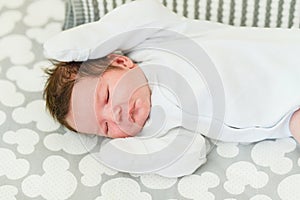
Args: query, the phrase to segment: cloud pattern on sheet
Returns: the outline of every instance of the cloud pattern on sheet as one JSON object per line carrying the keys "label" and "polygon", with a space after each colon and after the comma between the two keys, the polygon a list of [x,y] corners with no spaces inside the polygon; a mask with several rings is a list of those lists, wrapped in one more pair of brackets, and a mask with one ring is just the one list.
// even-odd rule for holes
{"label": "cloud pattern on sheet", "polygon": [[114,170],[109,168],[102,164],[96,159],[97,155],[92,154],[88,154],[90,155],[86,155],[79,163],[79,167],[78,165],[79,170],[83,175],[81,178],[81,182],[83,185],[91,187],[94,186],[98,185],[102,180],[102,175],[104,174],[112,176],[113,175],[117,174],[118,172]]}
{"label": "cloud pattern on sheet", "polygon": [[181,195],[187,198],[192,199],[198,199],[213,200],[215,199],[215,195],[211,192],[209,192],[209,189],[217,187],[220,183],[220,179],[219,178],[216,174],[209,172],[205,172],[200,175],[192,175],[184,177],[178,182],[178,190]]}
{"label": "cloud pattern on sheet", "polygon": [[46,158],[43,163],[43,169],[45,173],[41,176],[36,174],[26,177],[22,183],[22,190],[26,196],[33,198],[41,196],[45,199],[49,200],[56,199],[67,199],[73,194],[77,187],[77,181],[75,176],[68,170],[70,166],[69,162],[65,158],[58,156],[53,155]]}
{"label": "cloud pattern on sheet", "polygon": [[9,185],[3,185],[1,186],[0,187],[0,200],[16,200],[15,196],[18,194],[18,189],[16,187]]}
{"label": "cloud pattern on sheet", "polygon": [[25,66],[14,66],[7,70],[6,76],[9,79],[16,82],[17,86],[21,89],[30,92],[39,92],[43,90],[46,80],[45,75],[43,69],[50,65],[49,62],[45,61],[40,61],[42,62],[34,63],[33,68],[29,68]]}
{"label": "cloud pattern on sheet", "polygon": [[149,175],[145,174],[147,175],[142,175],[141,174],[140,179],[143,185],[149,188],[154,189],[166,189],[171,187],[177,182],[177,178],[169,178],[163,177],[159,175],[153,174]]}
{"label": "cloud pattern on sheet", "polygon": [[61,23],[50,23],[44,28],[32,28],[28,30],[27,29],[26,35],[30,38],[34,39],[38,42],[42,44],[49,38],[55,34],[59,33],[61,30]]}
{"label": "cloud pattern on sheet", "polygon": [[292,175],[286,178],[280,182],[277,189],[279,197],[283,200],[299,200],[300,198],[300,192],[299,188],[300,182],[300,174],[294,174],[296,175]]}
{"label": "cloud pattern on sheet", "polygon": [[29,162],[27,160],[19,158],[17,158],[14,152],[8,149],[4,148],[0,148],[0,177],[2,176],[6,176],[7,178],[11,180],[15,180],[19,179],[23,177],[28,173],[30,166]]}
{"label": "cloud pattern on sheet", "polygon": [[[74,200],[89,199],[105,200],[115,197],[121,199],[157,199],[162,196],[165,200],[213,199],[236,200],[240,199],[255,200],[268,200],[272,199],[293,200],[300,199],[299,185],[300,179],[300,166],[299,145],[296,146],[293,139],[272,140],[246,145],[217,142],[215,147],[210,154],[207,163],[192,175],[181,178],[165,178],[158,175],[137,175],[118,172],[103,165],[95,159],[96,155],[92,153],[98,146],[96,138],[84,137],[79,140],[74,134],[59,126],[46,112],[41,95],[45,79],[42,69],[49,66],[42,54],[42,44],[47,39],[61,30],[64,16],[64,0],[42,0],[36,1],[14,0],[0,0],[0,133],[0,200],[33,199],[70,199]],[[109,0],[108,7],[113,6]]]}
{"label": "cloud pattern on sheet", "polygon": [[[64,16],[64,2],[61,0],[38,0],[40,1],[35,1],[27,7],[27,14],[23,20],[26,25],[31,26],[40,26],[48,22],[49,19],[59,20],[59,21],[63,20]],[[39,13],[43,13],[42,15]]]}
{"label": "cloud pattern on sheet", "polygon": [[141,191],[141,189],[138,183],[132,179],[126,178],[116,178],[108,181],[103,184],[101,188],[101,194],[103,194],[95,199],[96,200],[116,199],[129,200],[141,200],[139,199],[148,200],[152,200],[151,195],[146,192]]}
{"label": "cloud pattern on sheet", "polygon": [[8,131],[3,134],[3,141],[9,144],[17,144],[17,151],[22,154],[31,154],[35,149],[35,145],[39,142],[39,138],[38,134],[34,131],[30,129],[20,129],[15,132],[13,131]]}
{"label": "cloud pattern on sheet", "polygon": [[34,55],[32,51],[31,52],[32,45],[32,41],[30,40],[26,37],[22,35],[18,34],[11,34],[0,39],[0,61],[6,58],[9,58],[13,65],[14,64],[27,64],[34,60]]}
{"label": "cloud pattern on sheet", "polygon": [[246,186],[250,186],[256,189],[264,187],[268,182],[269,178],[267,174],[266,173],[262,171],[258,171],[254,164],[245,161],[242,161],[234,163],[227,168],[226,173],[227,180],[224,184],[224,187],[227,192],[231,194],[240,194],[244,192]]}
{"label": "cloud pattern on sheet", "polygon": [[25,0],[14,0],[4,1],[6,0],[2,1],[4,0],[0,1],[0,11],[3,7],[12,8],[10,9],[14,8],[17,8],[23,4]]}
{"label": "cloud pattern on sheet", "polygon": [[59,128],[60,125],[53,120],[47,112],[45,112],[45,101],[41,100],[36,100],[27,104],[26,107],[20,107],[15,109],[12,114],[12,118],[18,123],[23,124],[27,124],[31,122],[35,122],[36,124],[37,129],[48,132],[53,131]]}
{"label": "cloud pattern on sheet", "polygon": [[271,198],[265,195],[257,194],[259,195],[256,195],[250,198],[249,200],[273,200]]}
{"label": "cloud pattern on sheet", "polygon": [[293,166],[293,162],[290,158],[286,157],[285,158],[285,154],[290,152],[294,150],[296,147],[296,141],[291,138],[287,138],[285,139],[278,139],[274,141],[264,141],[257,144],[253,147],[251,154],[251,156],[254,162],[258,165],[265,167],[270,167],[271,171],[275,172],[274,173],[282,175],[287,173],[291,170]]}
{"label": "cloud pattern on sheet", "polygon": [[221,156],[225,158],[232,158],[238,155],[239,151],[239,148],[237,147],[238,143],[232,143],[218,142],[217,144],[216,142],[217,148],[217,153]]}
{"label": "cloud pattern on sheet", "polygon": [[25,99],[24,95],[16,90],[16,86],[12,83],[9,81],[4,80],[0,80],[0,103],[1,103],[6,106],[10,107],[14,107],[19,106],[25,101]]}
{"label": "cloud pattern on sheet", "polygon": [[6,120],[6,116],[5,112],[4,112],[0,110],[0,127]]}
{"label": "cloud pattern on sheet", "polygon": [[21,18],[22,14],[18,11],[6,11],[0,15],[0,22],[1,26],[0,33],[0,37],[4,36],[4,35],[9,33],[15,28],[16,22],[18,22]]}
{"label": "cloud pattern on sheet", "polygon": [[44,143],[45,147],[52,151],[58,151],[62,150],[70,154],[77,155],[79,155],[87,153],[93,149],[96,146],[97,142],[97,137],[88,136],[84,135],[79,135],[79,134],[68,131],[63,134],[54,133],[46,136],[44,140]]}

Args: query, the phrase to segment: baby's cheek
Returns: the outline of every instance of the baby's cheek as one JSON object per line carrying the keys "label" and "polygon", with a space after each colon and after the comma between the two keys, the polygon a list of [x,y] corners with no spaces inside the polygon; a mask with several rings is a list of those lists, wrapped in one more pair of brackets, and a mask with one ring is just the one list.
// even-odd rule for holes
{"label": "baby's cheek", "polygon": [[118,126],[118,125],[115,125],[111,126],[111,127],[109,131],[109,136],[112,138],[120,138],[129,137],[128,133],[127,135],[124,131],[122,131],[121,127]]}

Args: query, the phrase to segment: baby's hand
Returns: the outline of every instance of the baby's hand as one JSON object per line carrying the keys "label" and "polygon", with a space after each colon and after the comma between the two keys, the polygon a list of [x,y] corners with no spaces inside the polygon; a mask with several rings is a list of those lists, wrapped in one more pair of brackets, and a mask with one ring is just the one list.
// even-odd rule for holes
{"label": "baby's hand", "polygon": [[291,132],[294,137],[298,142],[300,145],[300,109],[299,109],[295,112],[294,112],[289,123],[289,127]]}

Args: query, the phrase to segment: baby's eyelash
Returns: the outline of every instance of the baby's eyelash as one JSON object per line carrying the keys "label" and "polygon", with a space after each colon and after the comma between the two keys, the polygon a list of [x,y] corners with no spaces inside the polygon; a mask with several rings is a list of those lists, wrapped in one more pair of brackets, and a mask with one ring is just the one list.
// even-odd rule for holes
{"label": "baby's eyelash", "polygon": [[105,132],[107,136],[108,132],[108,123],[107,122],[105,123],[106,127],[106,132]]}
{"label": "baby's eyelash", "polygon": [[106,102],[110,101],[109,100],[109,90],[107,90],[107,97]]}

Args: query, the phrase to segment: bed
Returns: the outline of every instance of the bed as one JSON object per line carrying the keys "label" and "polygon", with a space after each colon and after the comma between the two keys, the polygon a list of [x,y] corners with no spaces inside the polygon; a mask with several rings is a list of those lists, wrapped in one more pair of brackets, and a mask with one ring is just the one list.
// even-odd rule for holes
{"label": "bed", "polygon": [[[120,0],[46,0],[25,1],[20,0],[10,1],[0,1],[0,21],[2,26],[0,32],[0,185],[0,200],[27,199],[74,199],[111,200],[116,199],[127,200],[172,200],[192,199],[203,200],[300,200],[300,145],[292,138],[269,140],[249,144],[217,142],[215,147],[208,155],[208,162],[191,175],[180,178],[167,178],[157,175],[141,175],[118,172],[103,165],[94,159],[94,154],[101,140],[93,136],[80,136],[66,129],[53,121],[45,109],[45,103],[42,96],[42,91],[46,78],[43,69],[52,65],[44,58],[41,44],[48,38],[64,29],[97,20],[114,8],[130,1]],[[299,18],[300,4],[299,0],[260,1],[256,0],[172,0],[160,0],[164,5],[180,15],[191,18],[216,21],[237,26],[249,26],[295,28],[300,28]]]}

